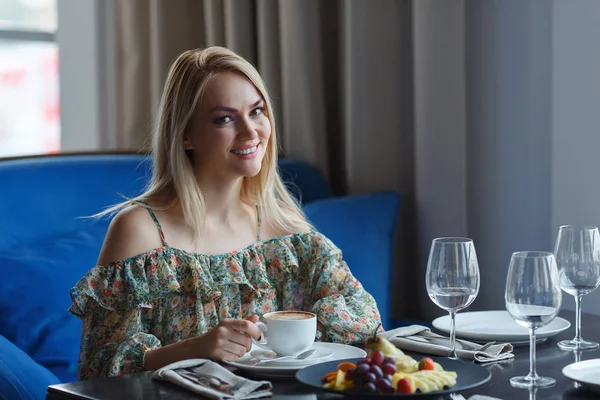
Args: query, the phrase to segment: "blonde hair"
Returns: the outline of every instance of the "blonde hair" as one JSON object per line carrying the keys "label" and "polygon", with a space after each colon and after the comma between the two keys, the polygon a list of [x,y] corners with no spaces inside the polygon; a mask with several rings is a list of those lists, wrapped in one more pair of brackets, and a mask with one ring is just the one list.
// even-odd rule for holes
{"label": "blonde hair", "polygon": [[[186,222],[197,235],[204,230],[205,224],[206,207],[201,189],[198,185],[193,170],[193,162],[184,149],[184,138],[190,126],[193,113],[202,98],[209,82],[216,74],[224,72],[234,72],[245,76],[255,87],[265,101],[265,113],[269,119],[271,127],[271,133],[259,173],[253,177],[245,177],[242,186],[241,195],[243,200],[257,205],[261,220],[280,230],[287,232],[306,229],[310,226],[296,200],[289,194],[282,181],[277,170],[278,153],[276,128],[271,101],[261,76],[251,63],[232,51],[222,47],[215,46],[202,49],[188,50],[180,55],[170,67],[158,108],[151,139],[151,153],[153,157],[152,177],[145,191],[140,195],[110,208],[99,214],[103,215],[115,212],[134,203],[142,202],[154,210],[165,210],[179,202]],[[156,199],[170,198],[171,200],[162,204],[156,204]]]}

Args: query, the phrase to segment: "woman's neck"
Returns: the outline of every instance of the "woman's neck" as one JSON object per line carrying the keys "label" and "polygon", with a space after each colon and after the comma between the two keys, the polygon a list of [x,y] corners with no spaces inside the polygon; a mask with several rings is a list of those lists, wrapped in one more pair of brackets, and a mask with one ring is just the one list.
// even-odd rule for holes
{"label": "woman's neck", "polygon": [[247,211],[247,205],[245,205],[241,197],[241,193],[243,178],[239,178],[234,181],[226,182],[222,181],[213,184],[209,184],[200,182],[199,183],[204,200],[206,209],[207,224],[218,224],[235,225],[235,222],[242,218]]}

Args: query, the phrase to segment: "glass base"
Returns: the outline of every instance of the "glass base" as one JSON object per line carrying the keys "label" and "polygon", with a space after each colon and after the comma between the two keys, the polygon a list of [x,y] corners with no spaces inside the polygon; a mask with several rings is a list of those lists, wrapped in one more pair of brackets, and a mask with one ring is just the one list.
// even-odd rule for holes
{"label": "glass base", "polygon": [[536,378],[532,378],[528,376],[518,376],[510,379],[511,386],[519,388],[545,387],[549,387],[554,385],[556,381],[552,378],[548,377],[537,376]]}
{"label": "glass base", "polygon": [[596,342],[582,340],[578,341],[572,340],[566,340],[558,342],[558,347],[564,350],[572,351],[583,350],[591,350],[599,348],[600,344]]}

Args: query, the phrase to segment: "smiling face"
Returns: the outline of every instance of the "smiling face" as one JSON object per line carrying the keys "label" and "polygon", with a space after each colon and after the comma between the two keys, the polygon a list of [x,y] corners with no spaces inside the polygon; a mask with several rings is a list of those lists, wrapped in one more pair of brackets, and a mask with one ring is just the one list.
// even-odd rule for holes
{"label": "smiling face", "polygon": [[269,118],[265,113],[265,103],[255,86],[243,75],[231,72],[223,72],[214,76],[207,85],[201,102],[194,112],[190,129],[184,141],[185,149],[193,151],[194,168],[200,181],[207,181],[256,176],[259,172],[271,133],[271,126]]}

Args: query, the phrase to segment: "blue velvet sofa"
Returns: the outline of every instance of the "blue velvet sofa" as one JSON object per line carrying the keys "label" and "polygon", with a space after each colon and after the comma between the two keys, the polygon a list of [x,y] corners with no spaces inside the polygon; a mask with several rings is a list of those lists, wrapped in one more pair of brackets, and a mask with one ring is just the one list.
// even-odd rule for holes
{"label": "blue velvet sofa", "polygon": [[[109,223],[108,219],[96,221],[84,218],[142,190],[150,175],[151,163],[145,156],[136,154],[67,154],[0,161],[0,399],[44,399],[48,385],[77,380],[77,367],[81,322],[66,311],[70,304],[69,289],[94,265]],[[303,162],[284,159],[280,161],[280,171],[289,188],[301,201],[308,217],[318,229],[328,236],[343,250],[345,258],[353,273],[377,300],[385,328],[393,324],[390,315],[390,280],[393,261],[393,239],[399,206],[398,193],[386,192],[340,197],[333,197],[329,186],[319,171]]]}

